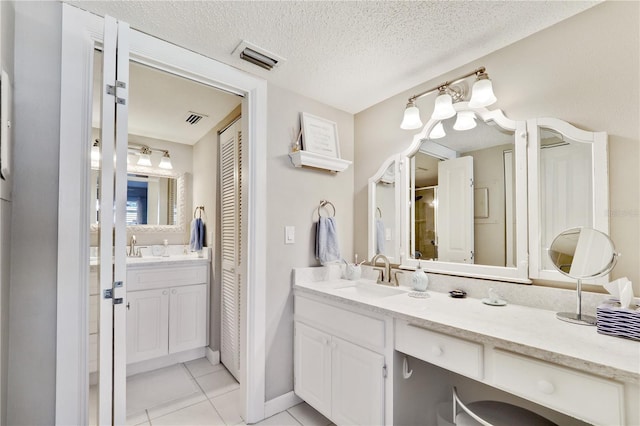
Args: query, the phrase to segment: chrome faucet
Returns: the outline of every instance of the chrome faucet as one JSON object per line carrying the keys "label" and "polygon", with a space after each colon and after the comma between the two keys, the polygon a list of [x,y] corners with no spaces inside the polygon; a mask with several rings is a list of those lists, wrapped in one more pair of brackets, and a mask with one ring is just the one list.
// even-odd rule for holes
{"label": "chrome faucet", "polygon": [[[377,282],[380,284],[393,285],[391,279],[391,267],[389,259],[385,255],[381,254],[377,254],[372,258],[371,263],[374,269],[380,271],[379,278]],[[377,267],[377,261],[381,258],[384,262],[384,268]]]}
{"label": "chrome faucet", "polygon": [[130,243],[130,247],[128,255],[131,257],[138,256],[139,254],[139,250],[137,254],[136,251],[136,240],[137,242],[135,235],[132,235],[131,238]]}

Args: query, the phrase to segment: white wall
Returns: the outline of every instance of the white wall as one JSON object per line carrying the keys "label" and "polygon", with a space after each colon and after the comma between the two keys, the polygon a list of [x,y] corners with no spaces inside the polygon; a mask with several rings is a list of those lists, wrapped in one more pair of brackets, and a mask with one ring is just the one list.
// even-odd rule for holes
{"label": "white wall", "polygon": [[61,64],[61,4],[57,2],[16,2],[15,7],[14,131],[13,204],[12,220],[9,360],[7,425],[54,425],[55,405],[56,302],[58,174]]}
{"label": "white wall", "polygon": [[[10,296],[10,253],[11,221],[11,203],[0,198],[0,424],[6,424],[7,402],[8,355]],[[14,74],[14,51],[13,47],[14,39],[14,10],[13,3],[0,2],[0,67],[6,71],[12,82]],[[10,190],[11,180],[1,182],[6,187],[2,189],[2,197],[5,197],[4,192]]]}
{"label": "white wall", "polygon": [[[332,108],[273,85],[268,86],[268,122],[267,175],[268,194],[267,205],[267,251],[266,328],[267,332],[266,353],[266,400],[272,399],[293,390],[293,308],[291,286],[291,268],[319,265],[314,256],[316,209],[323,198],[330,201],[335,205],[341,255],[347,259],[353,259],[353,167],[336,174],[317,170],[294,168],[288,154],[300,128],[299,112],[307,112],[337,122],[342,159],[353,160],[354,144],[353,116],[348,113]],[[286,225],[295,226],[295,244],[284,245],[284,229]]]}
{"label": "white wall", "polygon": [[[627,276],[634,282],[634,290],[640,295],[640,269],[637,262],[640,257],[640,192],[638,188],[640,147],[639,59],[640,53],[640,2],[606,2],[511,45],[384,101],[355,115],[356,144],[355,213],[356,251],[366,250],[367,180],[387,156],[407,148],[414,132],[400,130],[399,125],[408,97],[483,65],[487,67],[498,101],[493,107],[502,109],[510,118],[518,120],[537,117],[558,117],[586,130],[609,132],[610,234],[622,256],[612,274],[612,278]],[[424,119],[431,113],[434,96],[419,101]]]}

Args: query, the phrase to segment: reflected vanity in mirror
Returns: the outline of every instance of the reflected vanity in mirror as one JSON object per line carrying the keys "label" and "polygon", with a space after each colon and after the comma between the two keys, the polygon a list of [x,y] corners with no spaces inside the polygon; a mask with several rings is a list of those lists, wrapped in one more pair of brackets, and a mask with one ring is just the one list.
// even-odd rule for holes
{"label": "reflected vanity in mirror", "polygon": [[618,255],[615,251],[613,243],[607,235],[591,228],[572,228],[562,232],[553,239],[548,252],[550,262],[560,273],[577,281],[577,304],[576,313],[563,312],[557,313],[557,318],[568,322],[585,325],[596,325],[596,317],[582,314],[581,299],[581,286],[584,279],[599,277],[608,274],[615,266]]}

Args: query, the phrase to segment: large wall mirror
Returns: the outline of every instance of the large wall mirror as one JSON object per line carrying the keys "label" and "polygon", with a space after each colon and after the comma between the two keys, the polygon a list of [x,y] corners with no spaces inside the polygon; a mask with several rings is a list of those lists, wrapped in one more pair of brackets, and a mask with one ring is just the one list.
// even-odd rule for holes
{"label": "large wall mirror", "polygon": [[[376,253],[376,241],[382,234],[375,226],[379,216],[376,207],[384,202],[382,178],[392,164],[396,170],[395,213],[398,217],[396,232],[396,250],[384,253],[399,259],[396,263],[412,268],[420,262],[427,271],[456,275],[529,283],[534,279],[561,281],[568,279],[554,269],[546,253],[555,235],[563,229],[580,226],[589,227],[608,233],[607,133],[581,130],[561,120],[551,118],[514,121],[508,118],[499,110],[471,109],[465,101],[453,104],[457,112],[473,112],[476,118],[476,126],[467,130],[455,130],[456,117],[442,121],[430,120],[414,138],[408,149],[386,160],[369,183],[369,257]],[[395,234],[387,230],[384,234],[388,237]]]}
{"label": "large wall mirror", "polygon": [[456,117],[440,121],[429,121],[420,133],[414,136],[411,146],[397,158],[400,163],[400,180],[399,201],[396,205],[396,213],[400,216],[399,247],[402,266],[414,267],[420,262],[427,271],[523,282],[528,282],[526,226],[526,124],[508,119],[500,110],[470,109],[465,101],[454,105],[456,110],[468,116],[473,114],[476,124],[472,129],[455,130]]}
{"label": "large wall mirror", "polygon": [[[134,232],[185,232],[186,226],[185,173],[180,174],[169,171],[129,165],[127,172],[127,197],[126,214],[127,230]],[[98,228],[100,177],[100,170],[96,167],[91,170],[90,192],[91,196],[90,217],[91,230],[95,232]]]}

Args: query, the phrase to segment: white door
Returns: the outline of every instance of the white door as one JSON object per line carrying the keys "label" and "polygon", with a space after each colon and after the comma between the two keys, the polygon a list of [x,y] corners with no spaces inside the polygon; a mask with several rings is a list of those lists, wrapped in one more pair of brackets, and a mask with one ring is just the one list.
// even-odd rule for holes
{"label": "white door", "polygon": [[188,286],[178,287],[170,289],[169,308],[169,353],[174,353],[200,347],[206,346],[207,298],[207,284],[199,284]]}
{"label": "white door", "polygon": [[158,357],[168,353],[169,337],[169,289],[157,289],[153,290],[128,292],[127,335],[127,363],[132,363]]}
{"label": "white door", "polygon": [[341,425],[384,425],[384,356],[335,337],[331,341],[332,352],[331,373],[332,389],[332,422]]}
{"label": "white door", "polygon": [[128,72],[128,24],[117,22],[114,18],[106,17],[104,21],[102,80],[99,93],[94,93],[101,101],[100,146],[100,210],[98,218],[99,252],[99,278],[100,296],[98,320],[98,395],[97,420],[99,425],[124,424],[126,417],[126,345],[126,290],[125,281],[126,275],[125,252],[126,159],[128,140],[127,132]]}
{"label": "white door", "polygon": [[331,407],[331,361],[331,336],[296,321],[294,333],[294,389],[296,394],[314,408],[326,416],[331,418],[332,414]]}
{"label": "white door", "polygon": [[473,157],[467,156],[443,161],[438,163],[438,212],[437,216],[438,242],[438,261],[474,264],[474,229],[473,218],[474,214],[473,185]]}
{"label": "white door", "polygon": [[220,134],[219,163],[220,175],[221,265],[221,361],[236,379],[240,379],[240,302],[240,278],[239,274],[241,270],[240,225],[241,221],[240,196],[241,181],[240,152],[240,122],[237,121]]}

